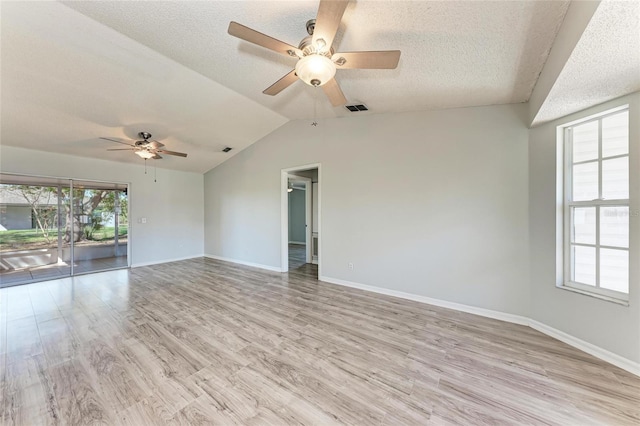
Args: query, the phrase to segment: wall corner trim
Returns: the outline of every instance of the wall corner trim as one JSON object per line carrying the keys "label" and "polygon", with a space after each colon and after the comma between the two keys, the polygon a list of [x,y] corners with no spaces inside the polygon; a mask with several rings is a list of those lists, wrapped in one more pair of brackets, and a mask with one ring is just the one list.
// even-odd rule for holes
{"label": "wall corner trim", "polygon": [[566,333],[535,320],[529,319],[529,326],[534,329],[540,332],[563,342],[593,356],[616,366],[640,377],[640,363],[628,359]]}
{"label": "wall corner trim", "polygon": [[381,294],[405,299],[459,311],[478,315],[521,325],[528,325],[529,321],[527,317],[471,306],[429,297],[382,288],[343,280],[324,276],[319,278],[320,281],[331,283]]}
{"label": "wall corner trim", "polygon": [[272,266],[239,260],[211,254],[204,254],[203,256],[207,258],[234,263],[246,266],[253,267],[275,272],[282,272],[281,268]]}
{"label": "wall corner trim", "polygon": [[640,363],[628,359],[539,322],[523,316],[501,312],[422,296],[358,283],[320,275],[319,280],[325,282],[405,299],[482,316],[507,322],[528,326],[540,332],[576,348],[638,376],[640,376]]}

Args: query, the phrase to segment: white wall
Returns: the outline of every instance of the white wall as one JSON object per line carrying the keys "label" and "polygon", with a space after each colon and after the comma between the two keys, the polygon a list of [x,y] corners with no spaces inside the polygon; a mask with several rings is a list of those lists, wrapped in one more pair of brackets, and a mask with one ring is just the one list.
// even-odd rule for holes
{"label": "white wall", "polygon": [[[568,291],[556,287],[556,134],[556,126],[624,104],[630,103],[631,180],[636,182],[640,180],[640,94],[636,94],[545,124],[530,131],[529,153],[531,269],[532,318],[554,328],[636,362],[640,362],[640,260],[637,255],[631,258],[630,293],[629,307]],[[630,223],[631,231],[630,248],[637,254],[640,250],[640,185],[635,184],[636,192],[631,194],[632,199]]]}
{"label": "white wall", "polygon": [[205,175],[205,253],[272,267],[280,267],[280,169],[321,162],[322,242],[322,272],[324,276],[521,315],[528,315],[528,190],[526,105],[507,105],[396,114],[373,115],[325,120],[313,128],[308,120],[291,121]]}
{"label": "white wall", "polygon": [[[133,265],[159,262],[176,259],[203,255],[203,175],[200,174],[157,169],[157,183],[154,183],[153,168],[149,166],[147,176],[142,166],[30,150],[0,145],[0,172],[14,173],[130,183],[130,227]],[[136,223],[139,217],[147,217],[147,224]]]}

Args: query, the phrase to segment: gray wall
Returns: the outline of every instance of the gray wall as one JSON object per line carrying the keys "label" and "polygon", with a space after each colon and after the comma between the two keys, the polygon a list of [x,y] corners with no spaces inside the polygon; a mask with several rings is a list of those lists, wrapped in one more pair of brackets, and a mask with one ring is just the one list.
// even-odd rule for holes
{"label": "gray wall", "polygon": [[[155,263],[170,260],[203,255],[203,174],[157,169],[157,183],[154,183],[153,174],[145,174],[143,165],[134,165],[95,159],[49,153],[5,146],[0,146],[0,168],[3,172],[94,180],[125,182],[130,183],[130,240],[132,248],[132,264]],[[147,224],[137,223],[140,217],[147,217]]]}
{"label": "gray wall", "polygon": [[31,208],[27,206],[12,206],[7,205],[3,206],[0,206],[0,231],[3,230],[27,230],[33,228],[32,219]]}
{"label": "gray wall", "polygon": [[[630,136],[632,160],[631,166],[632,180],[640,181],[640,152],[640,119],[640,94],[635,94],[535,128],[530,130],[529,153],[529,168],[531,268],[531,317],[540,322],[634,361],[640,362],[640,263],[637,256],[631,258],[630,293],[630,304],[626,306],[557,288],[556,283],[556,217],[558,210],[556,199],[556,126],[630,102],[631,132]],[[630,248],[637,251],[640,247],[640,215],[632,214],[630,218],[631,234]],[[636,183],[636,194],[631,193],[632,200],[631,212],[639,212],[640,192]]]}
{"label": "gray wall", "polygon": [[306,233],[305,200],[305,190],[295,189],[292,192],[288,193],[289,204],[289,242],[306,243]]}
{"label": "gray wall", "polygon": [[528,271],[528,182],[526,105],[507,105],[394,114],[385,114],[323,120],[317,128],[309,126],[308,120],[291,121],[205,175],[205,253],[272,267],[280,267],[280,169],[321,162],[322,244],[322,276],[441,299],[514,314],[528,315],[529,302]]}

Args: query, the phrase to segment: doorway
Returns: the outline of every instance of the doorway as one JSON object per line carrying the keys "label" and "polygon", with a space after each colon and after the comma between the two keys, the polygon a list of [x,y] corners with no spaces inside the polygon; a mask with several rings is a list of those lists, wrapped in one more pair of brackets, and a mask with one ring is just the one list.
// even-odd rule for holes
{"label": "doorway", "polygon": [[128,214],[128,184],[56,178],[0,174],[0,287],[22,284],[43,280],[56,279],[87,273],[129,267]]}
{"label": "doorway", "polygon": [[318,278],[321,258],[320,253],[320,198],[320,164],[314,164],[282,170],[282,224],[282,250],[281,267],[282,271],[307,277]]}
{"label": "doorway", "polygon": [[312,228],[312,200],[312,179],[307,177],[293,174],[289,174],[288,177],[288,243],[289,252],[288,256],[289,270],[296,269],[307,263],[312,263],[311,252]]}

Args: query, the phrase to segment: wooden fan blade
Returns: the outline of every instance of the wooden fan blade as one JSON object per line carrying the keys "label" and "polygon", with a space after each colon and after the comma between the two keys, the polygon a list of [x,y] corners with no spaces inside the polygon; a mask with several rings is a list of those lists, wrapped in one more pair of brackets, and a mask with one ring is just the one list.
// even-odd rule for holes
{"label": "wooden fan blade", "polygon": [[171,155],[183,157],[187,157],[187,154],[185,153],[171,151],[163,150],[157,150],[156,152],[168,155]]}
{"label": "wooden fan blade", "polygon": [[259,32],[233,21],[229,23],[228,33],[233,36],[258,45],[287,56],[291,56],[290,51],[300,58],[304,54],[298,48]]}
{"label": "wooden fan blade", "polygon": [[130,143],[125,142],[121,140],[111,139],[113,138],[100,137],[100,139],[123,144],[134,147],[136,145],[134,145]]}
{"label": "wooden fan blade", "polygon": [[152,141],[151,141],[145,146],[152,149],[157,149],[161,148],[166,145],[154,140]]}
{"label": "wooden fan blade", "polygon": [[320,39],[324,40],[325,46],[328,51],[331,47],[346,8],[350,0],[321,0],[320,2],[313,35],[313,42],[317,45],[317,41]]}
{"label": "wooden fan blade", "polygon": [[336,65],[338,69],[395,69],[398,64],[401,52],[398,50],[391,50],[389,51],[371,51],[349,52],[335,53],[331,59]]}
{"label": "wooden fan blade", "polygon": [[107,151],[134,151],[137,149],[135,148],[124,148],[120,149],[107,149]]}
{"label": "wooden fan blade", "polygon": [[344,105],[347,101],[337,81],[334,78],[322,86],[325,93],[334,107]]}
{"label": "wooden fan blade", "polygon": [[291,72],[287,74],[272,85],[263,91],[263,93],[269,95],[273,96],[279,93],[286,88],[295,82],[298,78],[298,77],[293,69]]}

